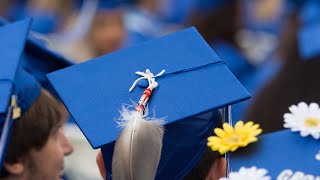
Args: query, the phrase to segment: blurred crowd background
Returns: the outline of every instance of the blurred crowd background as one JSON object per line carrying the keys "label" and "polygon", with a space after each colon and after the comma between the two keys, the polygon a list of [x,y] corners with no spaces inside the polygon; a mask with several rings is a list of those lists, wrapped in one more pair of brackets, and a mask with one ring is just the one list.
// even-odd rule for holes
{"label": "blurred crowd background", "polygon": [[[297,4],[287,0],[0,0],[0,16],[9,22],[29,17],[33,18],[32,30],[34,35],[39,38],[50,48],[71,59],[77,64],[111,52],[156,38],[187,27],[195,26],[211,47],[227,65],[234,74],[253,96],[251,100],[233,106],[233,119],[238,120],[258,117],[254,113],[250,114],[252,105],[258,96],[262,88],[266,86],[281,69],[282,65],[286,63],[289,54],[297,50],[291,47],[298,25],[295,14]],[[65,129],[68,136],[72,138],[75,148],[74,154],[67,158],[66,173],[68,179],[101,179],[95,163],[95,156],[97,151],[92,150],[79,130],[70,122]],[[284,81],[279,80],[280,84]]]}

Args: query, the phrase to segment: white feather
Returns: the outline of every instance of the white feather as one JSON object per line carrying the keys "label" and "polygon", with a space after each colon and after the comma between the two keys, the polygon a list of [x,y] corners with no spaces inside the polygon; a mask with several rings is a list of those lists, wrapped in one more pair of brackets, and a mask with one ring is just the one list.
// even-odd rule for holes
{"label": "white feather", "polygon": [[121,115],[118,122],[119,127],[122,127],[123,129],[116,141],[113,158],[112,165],[112,175],[113,179],[118,180],[150,180],[154,179],[160,159],[164,129],[163,127],[165,122],[164,119],[149,118],[145,117],[148,115],[148,109],[146,108],[145,116],[138,112],[129,110],[127,107],[123,106],[122,108]]}

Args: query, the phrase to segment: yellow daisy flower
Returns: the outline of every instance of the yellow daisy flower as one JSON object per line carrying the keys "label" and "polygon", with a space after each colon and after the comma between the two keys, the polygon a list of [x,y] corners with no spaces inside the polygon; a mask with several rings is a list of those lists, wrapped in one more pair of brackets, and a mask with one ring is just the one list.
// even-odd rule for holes
{"label": "yellow daisy flower", "polygon": [[217,136],[209,136],[207,145],[214,151],[219,151],[220,154],[223,154],[229,151],[234,151],[240,147],[244,147],[248,145],[250,143],[257,141],[257,137],[262,131],[259,127],[259,125],[252,122],[251,121],[244,124],[243,121],[238,121],[235,126],[234,128],[230,125],[228,123],[224,123],[223,125],[223,129],[219,128],[215,128],[214,131],[216,135]]}

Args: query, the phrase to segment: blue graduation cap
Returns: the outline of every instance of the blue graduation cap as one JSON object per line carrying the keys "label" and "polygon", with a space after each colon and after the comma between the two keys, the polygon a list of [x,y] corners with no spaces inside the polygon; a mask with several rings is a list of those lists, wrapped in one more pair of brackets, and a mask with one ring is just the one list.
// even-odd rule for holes
{"label": "blue graduation cap", "polygon": [[40,86],[34,77],[26,72],[20,65],[21,55],[24,49],[26,40],[30,26],[30,20],[25,20],[19,22],[0,27],[0,40],[1,38],[0,47],[1,56],[0,65],[0,87],[1,91],[0,96],[0,122],[1,126],[0,149],[0,164],[1,168],[5,158],[6,150],[12,127],[16,119],[29,108],[39,95],[40,93]]}
{"label": "blue graduation cap", "polygon": [[[298,133],[294,133],[289,130],[280,131],[264,135],[260,137],[258,142],[252,145],[242,149],[240,149],[230,155],[231,163],[232,170],[237,171],[242,167],[250,167],[255,166],[266,169],[268,171],[268,175],[273,179],[275,179],[279,176],[285,174],[293,176],[298,171],[315,176],[319,176],[320,174],[319,170],[320,162],[319,160],[316,160],[315,156],[319,151],[320,147],[320,143],[316,140],[311,137],[301,137]],[[285,170],[289,171],[292,173],[285,173],[284,169]]]}
{"label": "blue graduation cap", "polygon": [[[111,53],[101,57],[48,74],[47,76],[68,110],[93,148],[102,148],[106,169],[111,174],[111,167],[115,142],[122,130],[115,120],[120,116],[119,111],[124,104],[132,104],[131,100],[138,101],[146,86],[142,83],[130,93],[128,90],[132,84],[138,77],[134,72],[149,69],[154,73],[166,70],[162,76],[155,78],[159,86],[153,90],[153,94],[148,104],[149,109],[155,111],[154,116],[165,119],[163,142],[160,161],[156,172],[155,179],[180,179],[190,172],[201,158],[206,149],[207,137],[211,135],[219,120],[219,116],[216,110],[247,99],[251,96],[229,70],[196,30],[195,28],[189,28],[157,39]],[[142,147],[146,154],[151,147]]]}

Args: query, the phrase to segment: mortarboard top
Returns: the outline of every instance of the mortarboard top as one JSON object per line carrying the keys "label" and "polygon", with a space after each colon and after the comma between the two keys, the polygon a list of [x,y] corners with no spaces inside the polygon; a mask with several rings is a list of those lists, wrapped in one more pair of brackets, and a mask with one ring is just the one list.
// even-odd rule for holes
{"label": "mortarboard top", "polygon": [[34,77],[29,74],[21,68],[21,55],[23,51],[30,26],[31,19],[27,19],[19,22],[7,25],[0,27],[0,40],[1,38],[0,47],[1,56],[0,63],[0,87],[1,91],[0,96],[0,125],[1,129],[0,148],[0,164],[1,168],[5,155],[7,143],[10,136],[11,128],[13,126],[14,120],[20,116],[18,114],[16,118],[12,110],[17,107],[12,103],[13,95],[17,96],[17,106],[21,109],[21,113],[24,113],[32,104],[40,94],[40,87]]}
{"label": "mortarboard top", "polygon": [[[166,73],[156,79],[159,85],[154,91],[149,103],[149,109],[155,112],[156,118],[165,117],[166,121],[161,158],[156,179],[162,179],[178,177],[186,174],[185,167],[191,168],[190,164],[195,164],[195,157],[200,145],[204,153],[208,137],[213,131],[218,119],[216,113],[211,114],[206,117],[196,116],[248,99],[250,95],[208,45],[195,28],[190,28],[135,46],[117,51],[94,59],[90,61],[57,71],[47,75],[49,80],[55,89],[70,113],[94,149],[102,147],[106,167],[109,172],[112,159],[113,143],[121,131],[115,120],[120,116],[119,111],[123,104],[132,104],[131,100],[138,101],[145,88],[137,87],[129,94],[128,89],[138,77],[134,72],[149,69],[155,74],[164,69]],[[193,153],[185,157],[188,151]],[[171,157],[167,155],[174,152]],[[213,115],[215,120],[211,119]]]}
{"label": "mortarboard top", "polygon": [[12,82],[14,82],[19,71],[21,71],[20,66],[20,58],[24,48],[26,39],[29,29],[30,24],[30,20],[26,20],[0,27],[1,42],[0,47],[1,52],[2,59],[1,57],[0,76],[0,87],[1,91],[0,98],[0,113],[6,113],[8,108],[11,96],[16,87],[14,86],[20,86]]}
{"label": "mortarboard top", "polygon": [[233,171],[238,171],[242,167],[248,167],[256,166],[259,168],[263,168],[267,170],[269,175],[272,179],[276,179],[279,174],[284,170],[289,169],[294,173],[300,171],[306,174],[310,174],[314,176],[318,176],[320,175],[319,171],[320,161],[316,160],[315,156],[318,152],[320,148],[320,143],[312,137],[302,137],[297,133],[292,132],[289,130],[283,130],[276,132],[272,133],[261,136],[260,137],[258,142],[245,148],[237,150],[237,151],[230,154],[230,163]]}

